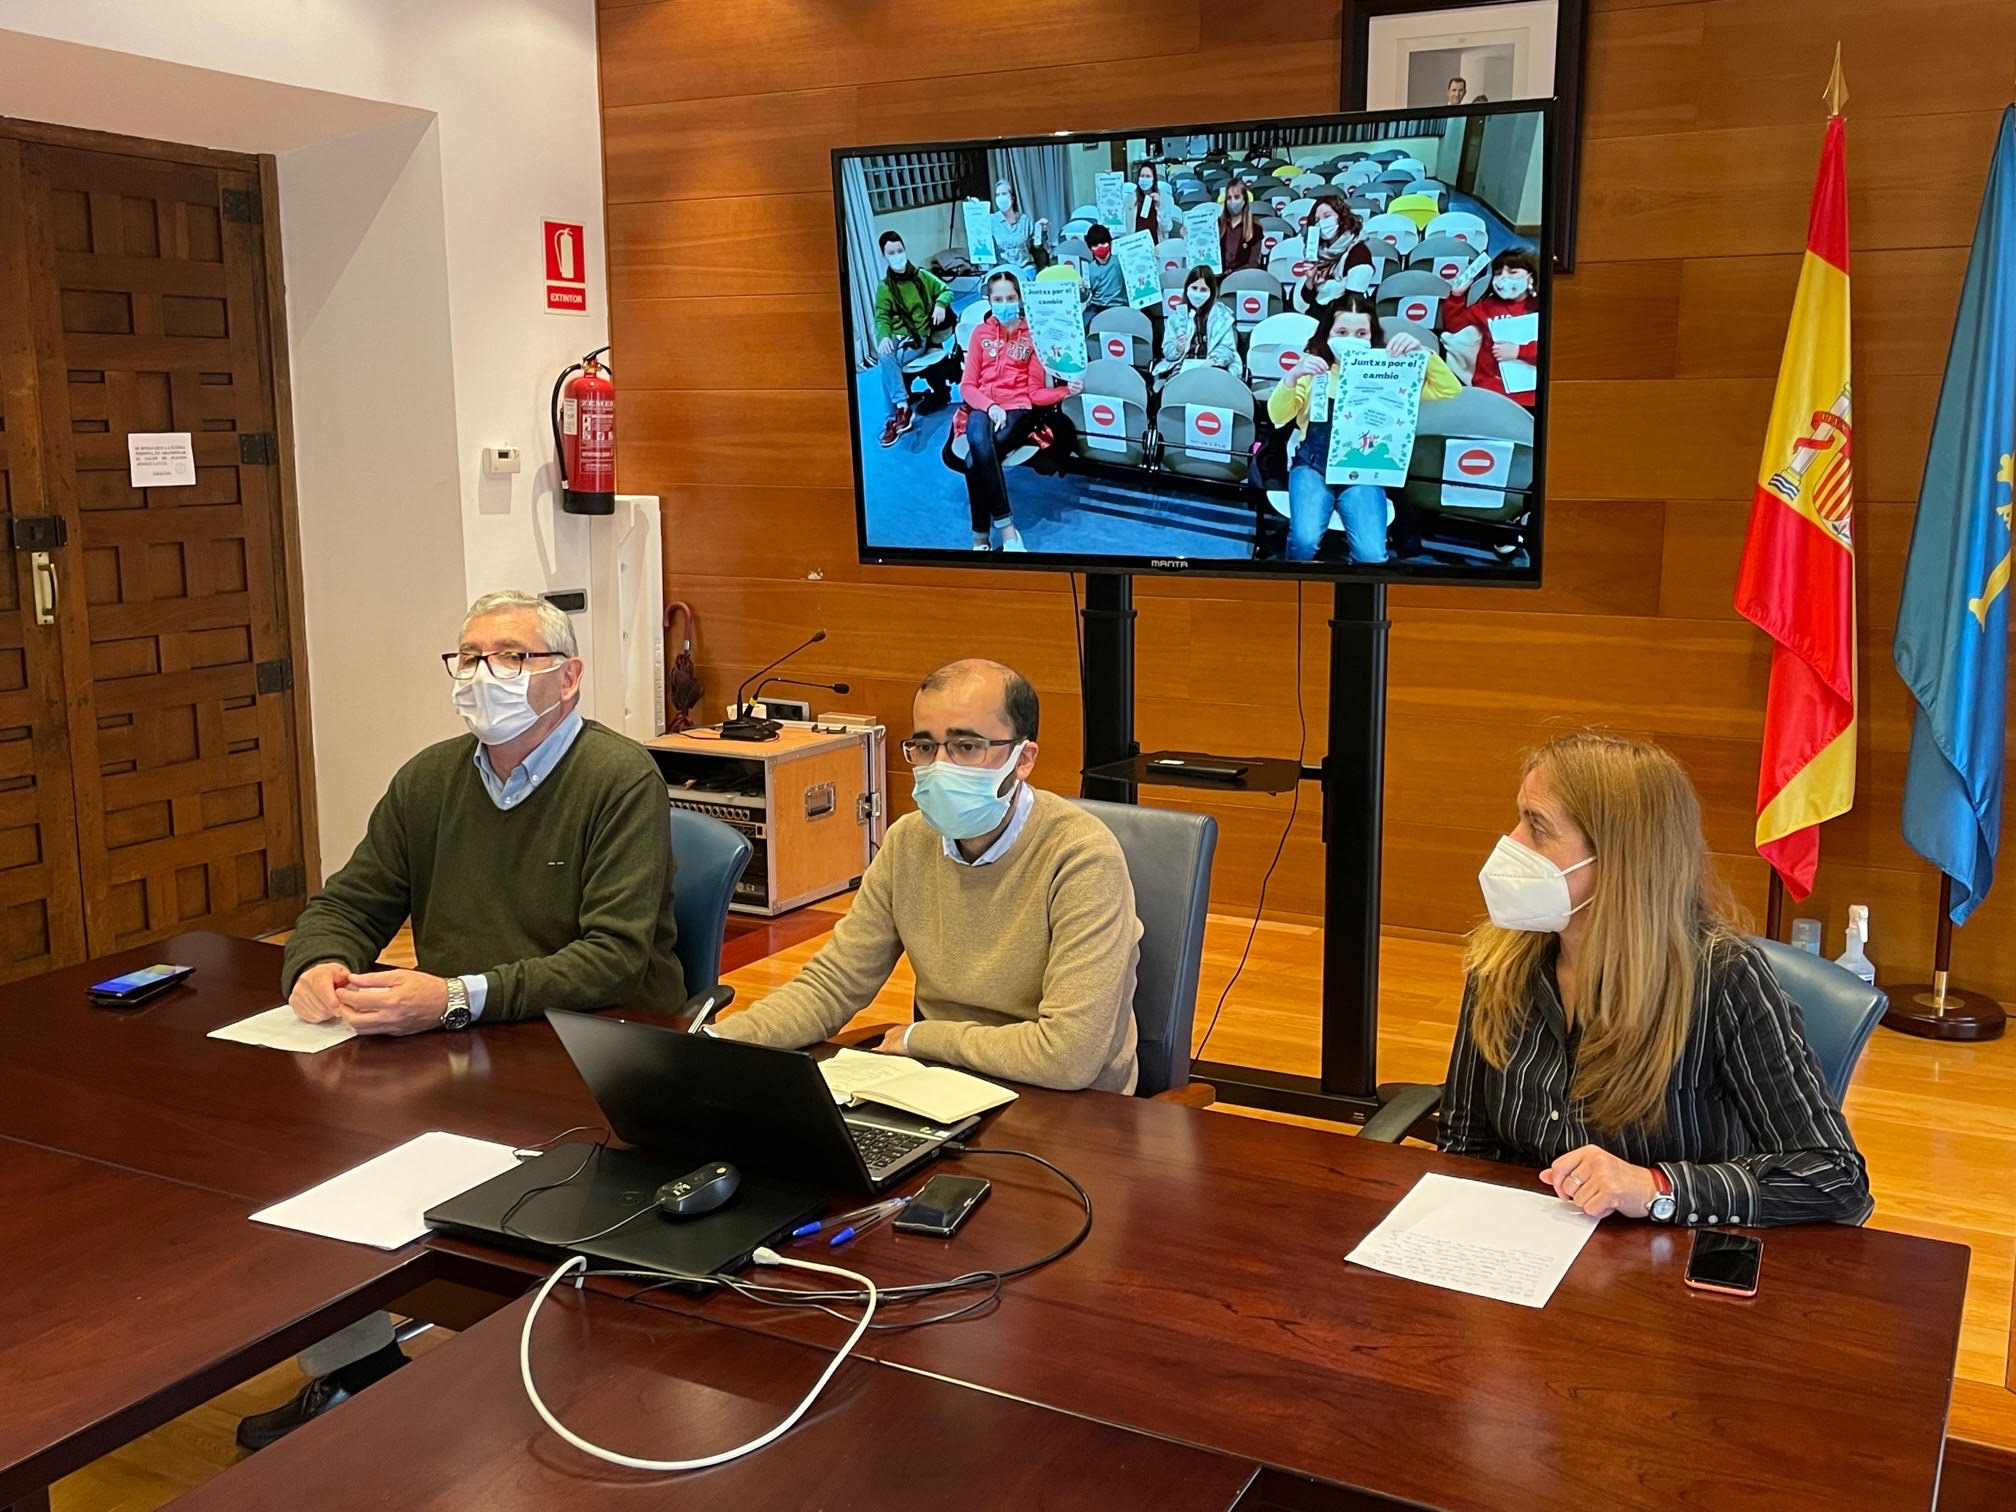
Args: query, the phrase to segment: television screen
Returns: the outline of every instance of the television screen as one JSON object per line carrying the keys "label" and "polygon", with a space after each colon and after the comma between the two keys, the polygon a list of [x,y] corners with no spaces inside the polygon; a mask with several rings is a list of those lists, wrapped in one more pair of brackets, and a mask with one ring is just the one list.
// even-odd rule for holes
{"label": "television screen", "polygon": [[1135,131],[843,149],[833,153],[860,548],[865,562],[1532,583],[1540,577],[1548,350],[1550,104],[1524,102]]}

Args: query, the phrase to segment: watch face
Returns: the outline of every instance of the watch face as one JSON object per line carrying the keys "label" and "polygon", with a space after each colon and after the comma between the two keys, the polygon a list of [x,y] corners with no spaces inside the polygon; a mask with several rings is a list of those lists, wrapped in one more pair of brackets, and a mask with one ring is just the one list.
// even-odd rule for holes
{"label": "watch face", "polygon": [[441,1021],[443,1027],[453,1030],[465,1029],[471,1023],[471,1011],[466,1005],[453,1005],[444,1012]]}

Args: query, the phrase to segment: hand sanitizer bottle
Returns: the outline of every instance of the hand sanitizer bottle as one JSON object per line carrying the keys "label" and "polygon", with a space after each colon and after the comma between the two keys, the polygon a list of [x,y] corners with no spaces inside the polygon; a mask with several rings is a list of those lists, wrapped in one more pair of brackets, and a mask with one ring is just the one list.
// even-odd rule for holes
{"label": "hand sanitizer bottle", "polygon": [[1876,976],[1874,967],[1866,952],[1868,937],[1868,906],[1849,905],[1844,951],[1836,963],[1854,974],[1870,985],[1874,985]]}

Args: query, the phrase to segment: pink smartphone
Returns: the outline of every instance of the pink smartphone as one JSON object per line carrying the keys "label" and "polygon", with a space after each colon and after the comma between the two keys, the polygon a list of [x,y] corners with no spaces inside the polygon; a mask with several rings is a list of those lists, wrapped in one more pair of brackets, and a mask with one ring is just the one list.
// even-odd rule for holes
{"label": "pink smartphone", "polygon": [[1758,1290],[1763,1246],[1761,1240],[1747,1235],[1703,1229],[1695,1234],[1685,1276],[1685,1284],[1690,1288],[1742,1297],[1754,1297]]}

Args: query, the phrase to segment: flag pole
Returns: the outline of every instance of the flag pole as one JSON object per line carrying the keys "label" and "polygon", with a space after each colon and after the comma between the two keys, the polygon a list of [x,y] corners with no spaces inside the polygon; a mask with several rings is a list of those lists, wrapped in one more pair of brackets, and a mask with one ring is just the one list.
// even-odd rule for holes
{"label": "flag pole", "polygon": [[1881,1022],[1885,1027],[1914,1036],[1961,1041],[1980,1041],[1998,1038],[2005,1030],[2005,1012],[1992,997],[1950,985],[1952,931],[1952,876],[1941,871],[1934,959],[1930,982],[1887,988],[1891,1003]]}
{"label": "flag pole", "polygon": [[1828,102],[1830,118],[1841,115],[1848,96],[1842,62],[1842,44],[1837,40],[1832,71],[1823,98]]}
{"label": "flag pole", "polygon": [[1785,893],[1783,880],[1773,865],[1769,870],[1765,937],[1776,942],[1782,938],[1783,913]]}

